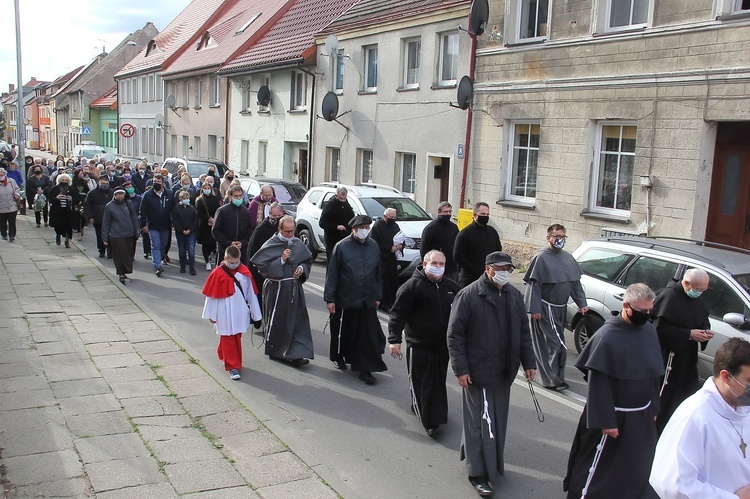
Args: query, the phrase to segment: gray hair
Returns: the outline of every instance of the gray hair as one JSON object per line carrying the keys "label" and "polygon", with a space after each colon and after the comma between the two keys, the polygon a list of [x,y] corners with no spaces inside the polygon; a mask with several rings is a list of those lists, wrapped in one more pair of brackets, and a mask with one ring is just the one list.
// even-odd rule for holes
{"label": "gray hair", "polygon": [[283,213],[285,211],[284,206],[279,202],[274,202],[269,205],[269,213],[275,209],[281,209]]}
{"label": "gray hair", "polygon": [[655,299],[655,294],[646,284],[640,283],[633,283],[625,291],[623,301],[631,304],[640,301],[649,301]]}
{"label": "gray hair", "polygon": [[397,210],[393,208],[386,208],[383,213],[384,217],[385,216],[390,212],[394,212],[394,214],[397,214]]}
{"label": "gray hair", "polygon": [[5,168],[1,167],[0,168],[0,174],[6,175],[7,174],[7,170]]}
{"label": "gray hair", "polygon": [[438,212],[439,211],[445,208],[452,208],[452,205],[447,201],[443,201],[441,202],[440,202],[437,208]]}
{"label": "gray hair", "polygon": [[710,279],[709,275],[705,270],[695,268],[691,268],[686,271],[684,275],[683,280],[691,284],[702,281],[709,281]]}
{"label": "gray hair", "polygon": [[429,250],[425,255],[423,259],[424,262],[431,262],[434,256],[437,255],[442,255],[445,259],[445,254],[438,250]]}
{"label": "gray hair", "polygon": [[337,195],[341,194],[346,195],[348,194],[348,191],[346,187],[340,186],[336,189],[336,193]]}
{"label": "gray hair", "polygon": [[62,168],[65,164],[65,162],[58,160],[56,163],[57,168]]}

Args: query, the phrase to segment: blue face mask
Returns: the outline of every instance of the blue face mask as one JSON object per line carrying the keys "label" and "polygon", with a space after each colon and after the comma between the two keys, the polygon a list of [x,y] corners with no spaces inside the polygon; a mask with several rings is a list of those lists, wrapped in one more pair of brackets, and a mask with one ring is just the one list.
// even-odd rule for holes
{"label": "blue face mask", "polygon": [[203,189],[203,194],[207,196],[211,194],[212,190],[210,189]]}
{"label": "blue face mask", "polygon": [[183,205],[188,205],[190,204],[190,200],[189,199],[185,199],[181,200],[181,202]]}
{"label": "blue face mask", "polygon": [[697,298],[701,296],[703,292],[702,291],[700,292],[693,289],[691,289],[686,292],[686,295],[691,298]]}
{"label": "blue face mask", "polygon": [[233,204],[238,207],[242,205],[243,201],[242,199],[234,199],[233,197],[232,202]]}

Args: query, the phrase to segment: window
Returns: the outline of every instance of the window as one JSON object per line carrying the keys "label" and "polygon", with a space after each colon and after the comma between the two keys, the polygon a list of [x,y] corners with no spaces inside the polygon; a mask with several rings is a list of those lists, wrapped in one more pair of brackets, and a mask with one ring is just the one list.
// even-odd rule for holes
{"label": "window", "polygon": [[193,149],[193,155],[196,157],[201,157],[201,137],[197,136],[194,136]]}
{"label": "window", "polygon": [[328,149],[329,177],[329,181],[336,182],[340,181],[341,167],[340,161],[341,153],[340,148],[330,147]]}
{"label": "window", "polygon": [[[119,102],[120,104],[124,104],[126,99],[125,92],[125,82],[120,80],[118,90]],[[11,112],[10,118],[13,122],[14,118]]]}
{"label": "window", "polygon": [[142,144],[142,148],[141,152],[144,153],[148,153],[148,139],[147,128],[142,126],[141,130]]}
{"label": "window", "polygon": [[641,27],[646,25],[648,19],[649,7],[649,0],[602,0],[605,4],[606,23],[605,25],[607,30],[617,30]]}
{"label": "window", "polygon": [[520,14],[518,40],[531,39],[546,38],[547,32],[548,0],[521,0],[520,5]]}
{"label": "window", "polygon": [[155,78],[153,74],[149,75],[148,76],[148,85],[149,83],[148,100],[150,101],[154,101],[155,99],[156,92],[155,91]]}
{"label": "window", "polygon": [[506,198],[510,199],[517,198],[536,198],[536,188],[540,133],[540,125],[532,123],[514,123],[511,128],[512,132],[508,149],[511,153],[509,157],[511,163],[507,169],[510,176],[506,183]]}
{"label": "window", "polygon": [[635,283],[645,283],[657,294],[669,284],[677,272],[679,265],[678,263],[656,259],[651,257],[642,256],[628,268],[621,284],[625,288]]}
{"label": "window", "polygon": [[599,131],[600,139],[597,156],[594,167],[593,197],[595,204],[593,208],[597,211],[629,211],[631,206],[632,185],[634,169],[637,127],[630,125],[607,124],[600,126]]}
{"label": "window", "polygon": [[156,75],[155,78],[156,91],[155,95],[155,99],[158,101],[162,100],[163,96],[163,81],[160,75]]}
{"label": "window", "polygon": [[335,79],[335,91],[338,93],[342,93],[344,84],[344,60],[345,58],[343,50],[339,50],[336,56]]}
{"label": "window", "polygon": [[421,41],[418,39],[404,40],[403,71],[402,88],[419,88],[419,79],[420,59]]}
{"label": "window", "polygon": [[184,156],[188,156],[189,154],[189,137],[183,134],[182,139],[182,155]]}
{"label": "window", "polygon": [[374,155],[372,150],[361,150],[360,163],[360,170],[359,181],[364,183],[373,181],[373,171]]}
{"label": "window", "polygon": [[172,134],[170,137],[170,153],[173,157],[178,155],[177,146],[177,135]]}
{"label": "window", "polygon": [[241,159],[240,164],[241,172],[245,173],[249,173],[248,166],[249,161],[250,145],[250,141],[246,140],[241,140],[241,149],[240,147],[241,155]]}
{"label": "window", "polygon": [[211,158],[216,158],[217,146],[217,136],[215,135],[210,135],[209,133],[208,138],[208,157]]}
{"label": "window", "polygon": [[148,89],[147,77],[145,76],[140,77],[141,83],[141,99],[142,103],[147,101]]}
{"label": "window", "polygon": [[307,83],[306,74],[302,72],[292,71],[291,76],[291,98],[290,109],[297,110],[306,109]]}
{"label": "window", "polygon": [[244,32],[261,14],[262,13],[258,13],[253,16],[240,27],[235,33],[237,35],[244,33]]}
{"label": "window", "polygon": [[365,91],[375,92],[377,90],[378,78],[377,70],[378,68],[378,46],[370,46],[364,48],[365,54],[365,69],[366,73],[365,78]]}
{"label": "window", "polygon": [[194,107],[196,108],[200,108],[201,106],[202,90],[202,79],[198,78],[195,82],[195,86]]}
{"label": "window", "polygon": [[137,83],[138,79],[137,78],[133,78],[131,83],[132,97],[132,102],[134,103],[138,103],[138,87]]}
{"label": "window", "polygon": [[125,92],[126,96],[126,102],[131,104],[132,100],[131,89],[131,80],[127,79],[125,83],[126,85],[125,89],[126,88]]}
{"label": "window", "polygon": [[455,85],[457,81],[458,47],[459,41],[459,37],[457,33],[450,33],[441,35],[440,46],[440,55],[438,80],[440,85]]}
{"label": "window", "polygon": [[593,248],[584,252],[578,259],[579,266],[584,274],[612,283],[618,276],[626,265],[633,259],[634,255],[623,253],[607,249]]}
{"label": "window", "polygon": [[184,81],[183,84],[182,106],[182,107],[187,108],[189,105],[189,92],[190,94],[189,85],[189,81]]}
{"label": "window", "polygon": [[267,171],[267,147],[268,143],[264,141],[258,141],[258,170],[257,175],[261,176],[266,175]]}
{"label": "window", "polygon": [[155,154],[158,155],[162,155],[162,151],[163,131],[161,127],[157,127],[155,131]]}
{"label": "window", "polygon": [[745,13],[750,11],[750,0],[717,0],[716,2],[715,13],[716,17],[731,15],[737,13]]}
{"label": "window", "polygon": [[400,188],[402,192],[414,195],[415,190],[416,178],[416,154],[404,153],[401,156],[401,163]]}
{"label": "window", "polygon": [[249,112],[251,108],[252,99],[252,95],[249,83],[240,86],[241,96],[241,112]]}
{"label": "window", "polygon": [[212,78],[211,99],[211,106],[220,106],[220,97],[221,93],[220,84],[220,79],[218,75],[217,75]]}
{"label": "window", "polygon": [[737,313],[745,313],[745,306],[741,297],[730,285],[721,278],[709,271],[709,288],[701,295],[709,311],[710,316],[721,320],[726,313],[734,312]]}
{"label": "window", "polygon": [[148,130],[148,153],[153,154],[154,154],[155,150],[155,131],[153,127],[149,127]]}

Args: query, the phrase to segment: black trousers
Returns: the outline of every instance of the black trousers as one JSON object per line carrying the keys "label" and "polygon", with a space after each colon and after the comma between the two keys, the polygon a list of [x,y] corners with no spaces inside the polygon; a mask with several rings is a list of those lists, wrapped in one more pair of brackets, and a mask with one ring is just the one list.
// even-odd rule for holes
{"label": "black trousers", "polygon": [[407,343],[406,357],[410,383],[410,389],[412,396],[412,407],[426,429],[435,428],[442,424],[447,423],[448,403],[447,398],[446,379],[449,356],[447,345],[433,346],[414,345]]}
{"label": "black trousers", "polygon": [[8,213],[0,213],[0,235],[4,236],[8,236],[11,238],[15,238],[17,233],[16,224],[16,219],[18,211],[13,211]]}
{"label": "black trousers", "polygon": [[98,251],[103,254],[108,249],[111,253],[111,249],[104,245],[102,238],[102,224],[98,224],[94,223],[93,225],[95,230],[97,245]]}
{"label": "black trousers", "polygon": [[42,211],[34,211],[35,216],[36,224],[39,225],[41,224],[42,216],[45,224],[49,223],[48,222],[48,218],[49,210],[48,204],[45,204]]}

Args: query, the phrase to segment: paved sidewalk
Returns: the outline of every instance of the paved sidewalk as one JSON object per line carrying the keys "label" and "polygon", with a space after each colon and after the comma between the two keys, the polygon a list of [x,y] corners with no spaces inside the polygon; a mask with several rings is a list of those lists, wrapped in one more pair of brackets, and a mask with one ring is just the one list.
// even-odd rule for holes
{"label": "paved sidewalk", "polygon": [[125,290],[74,245],[70,250],[55,246],[53,229],[35,228],[32,215],[18,217],[19,232],[15,242],[0,241],[0,287],[3,291],[0,326],[0,481],[5,497],[171,498],[189,494],[189,498],[335,498],[339,495],[193,359],[162,328],[130,298]]}

